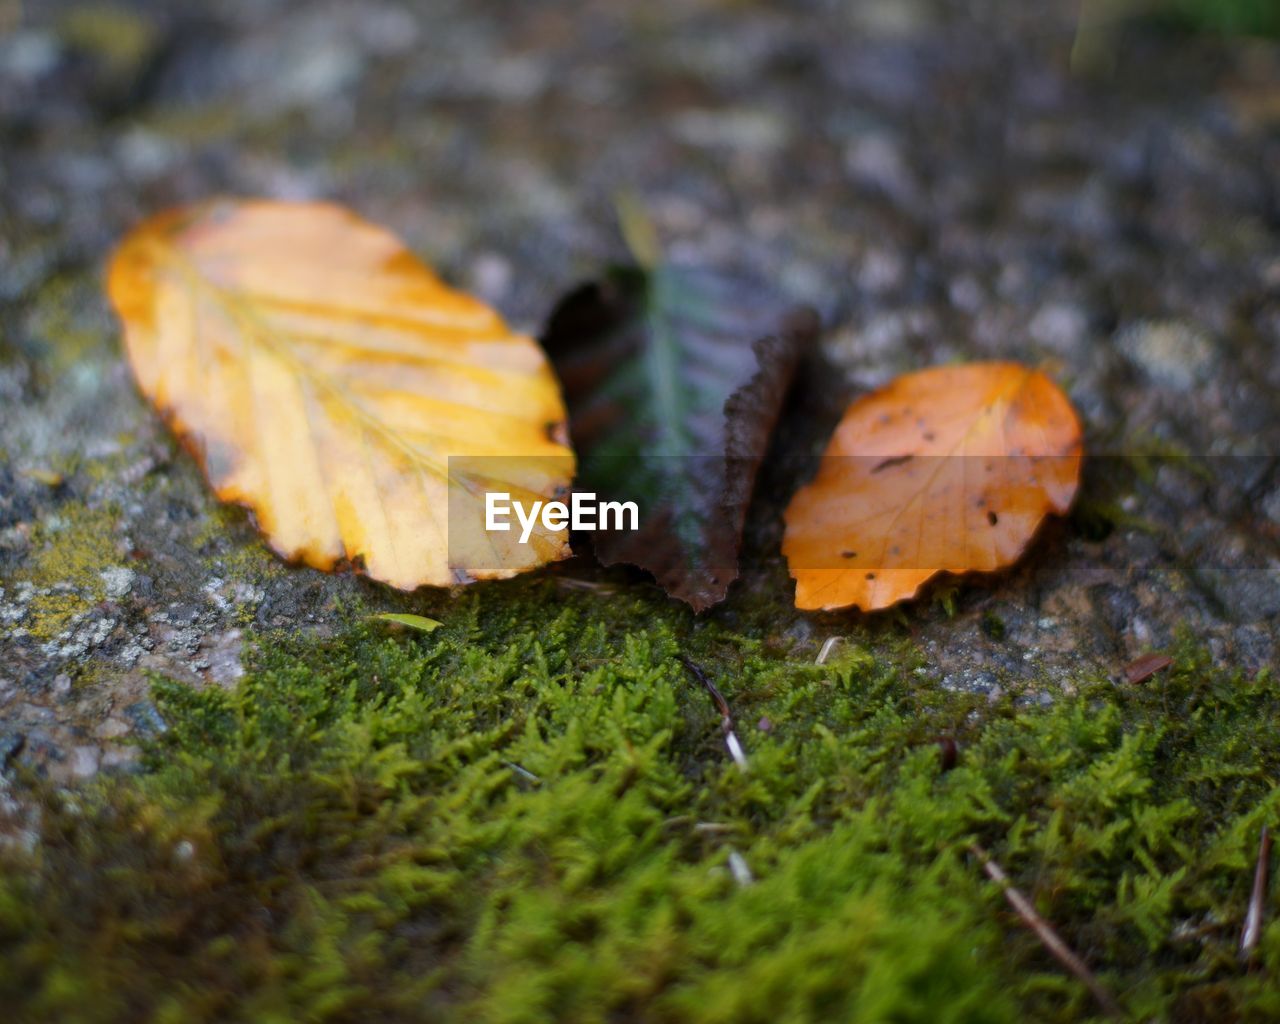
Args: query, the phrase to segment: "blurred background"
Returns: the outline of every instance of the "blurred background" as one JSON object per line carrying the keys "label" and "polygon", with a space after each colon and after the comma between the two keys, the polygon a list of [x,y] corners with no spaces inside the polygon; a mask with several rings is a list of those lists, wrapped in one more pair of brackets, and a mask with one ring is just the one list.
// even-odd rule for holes
{"label": "blurred background", "polygon": [[[638,191],[670,245],[761,265],[799,295],[870,315],[861,341],[868,383],[936,351],[1001,348],[1012,335],[1054,352],[1130,311],[1200,312],[1219,325],[1223,310],[1194,308],[1200,293],[1234,285],[1214,280],[1215,258],[1266,252],[1277,211],[1275,129],[1280,120],[1280,5],[1270,0],[804,0],[775,4],[742,0],[573,0],[520,4],[481,0],[345,3],[237,0],[204,3],[0,0],[0,300],[28,302],[59,268],[95,265],[127,225],[160,206],[221,193],[335,197],[394,227],[456,282],[479,291],[525,325],[536,325],[561,287],[618,247],[611,199],[623,186]],[[30,330],[17,329],[20,343],[40,345]]]}

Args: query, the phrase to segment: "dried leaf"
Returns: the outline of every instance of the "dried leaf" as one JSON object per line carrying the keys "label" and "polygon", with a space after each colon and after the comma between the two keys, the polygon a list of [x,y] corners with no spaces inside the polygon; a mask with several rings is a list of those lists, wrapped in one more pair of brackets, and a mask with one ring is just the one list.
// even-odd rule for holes
{"label": "dried leaf", "polygon": [[1131,684],[1137,684],[1145,681],[1160,671],[1172,665],[1174,661],[1170,656],[1156,652],[1149,652],[1129,663],[1124,668],[1124,674],[1127,681]]}
{"label": "dried leaf", "polygon": [[745,279],[658,261],[648,266],[615,269],[606,279],[579,287],[558,303],[542,340],[565,385],[573,443],[583,456],[578,487],[609,500],[635,500],[642,510],[638,532],[606,531],[592,535],[596,553],[604,564],[628,563],[649,571],[668,592],[700,611],[722,599],[737,573],[745,513],[757,473],[801,351],[817,331],[817,319],[810,311],[794,309]]}
{"label": "dried leaf", "polygon": [[797,584],[796,605],[806,609],[832,609],[854,605],[865,610],[881,609],[913,596],[924,582],[939,572],[991,571],[1011,564],[1022,552],[1047,512],[1067,512],[1077,489],[1082,451],[1080,424],[1066,396],[1044,375],[1011,362],[934,368],[900,377],[883,389],[853,402],[836,430],[814,480],[798,492],[787,509],[783,550]]}
{"label": "dried leaf", "polygon": [[37,467],[21,471],[24,475],[50,488],[56,489],[64,483],[64,478],[61,474],[51,470]]}
{"label": "dried leaf", "polygon": [[[565,442],[564,410],[556,382],[535,341],[511,332],[494,310],[444,285],[391,234],[332,204],[221,201],[161,214],[138,227],[118,247],[110,267],[108,291],[125,328],[126,347],[139,385],[196,454],[219,498],[249,505],[272,547],[285,557],[327,570],[345,560],[378,579],[404,589],[512,575],[567,555],[566,534],[538,532],[523,546],[514,533],[487,535],[481,530],[485,489],[503,489],[525,501],[565,492],[573,474],[573,457]],[[455,456],[473,457],[462,470],[448,461]]]}
{"label": "dried leaf", "polygon": [[442,625],[440,621],[419,615],[407,613],[381,613],[372,617],[376,619],[404,626],[423,632],[431,633]]}

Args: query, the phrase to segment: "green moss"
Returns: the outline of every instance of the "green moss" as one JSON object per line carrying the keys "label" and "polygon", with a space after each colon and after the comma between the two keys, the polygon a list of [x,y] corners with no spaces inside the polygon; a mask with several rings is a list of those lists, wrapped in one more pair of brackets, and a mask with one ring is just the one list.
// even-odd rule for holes
{"label": "green moss", "polygon": [[209,507],[202,523],[191,540],[192,547],[204,555],[211,570],[238,578],[257,580],[283,575],[286,571],[283,562],[269,550],[259,537],[253,534],[253,540],[246,542],[246,538],[251,535],[245,510],[235,504],[216,504]]}
{"label": "green moss", "polygon": [[[170,730],[147,751],[145,775],[108,781],[72,800],[47,791],[39,845],[29,858],[10,850],[0,878],[0,996],[22,1021],[606,1021],[1049,1021],[1088,1018],[1096,1008],[1012,915],[965,851],[973,839],[985,845],[1140,1019],[1266,1019],[1280,1011],[1280,991],[1234,957],[1260,826],[1277,820],[1280,686],[1268,673],[1250,682],[1216,668],[1185,644],[1174,669],[1134,688],[1086,678],[1049,708],[942,691],[915,676],[910,649],[880,655],[847,642],[822,667],[644,596],[564,593],[546,579],[490,588],[419,610],[446,621],[430,636],[359,625],[329,644],[266,636],[235,691],[157,682],[154,696]],[[704,665],[730,700],[751,765],[744,774],[726,756],[716,711],[676,658],[684,652]],[[1260,950],[1267,972],[1280,971],[1280,923],[1269,923]],[[957,741],[958,764],[944,773],[937,739]],[[742,856],[755,881],[735,882],[729,855]]]}
{"label": "green moss", "polygon": [[1230,35],[1253,35],[1274,37],[1280,35],[1280,12],[1270,0],[1173,0],[1162,13],[1181,24],[1193,29]]}
{"label": "green moss", "polygon": [[64,41],[73,48],[98,57],[116,74],[134,73],[148,57],[156,44],[157,29],[151,22],[122,6],[96,3],[74,6],[66,12],[59,22],[59,30]]}
{"label": "green moss", "polygon": [[991,639],[998,642],[1005,638],[1007,630],[1004,620],[994,612],[989,610],[984,612],[981,618],[980,625],[984,634]]}
{"label": "green moss", "polygon": [[31,333],[36,340],[37,354],[47,366],[53,378],[62,378],[69,373],[94,374],[93,359],[107,351],[108,343],[96,316],[96,305],[86,299],[96,293],[97,281],[89,275],[72,273],[52,277],[40,287],[34,299]]}
{"label": "green moss", "polygon": [[118,562],[110,540],[117,518],[116,510],[69,503],[62,506],[56,516],[38,524],[34,532],[31,555],[18,577],[34,584],[37,589],[30,603],[29,630],[40,641],[57,637],[105,596],[105,587],[100,572]]}

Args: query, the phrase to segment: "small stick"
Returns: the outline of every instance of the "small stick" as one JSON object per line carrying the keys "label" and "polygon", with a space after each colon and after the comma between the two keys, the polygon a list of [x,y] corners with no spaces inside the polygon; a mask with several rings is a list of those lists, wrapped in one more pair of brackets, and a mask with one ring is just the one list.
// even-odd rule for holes
{"label": "small stick", "polygon": [[505,761],[501,762],[507,767],[529,781],[536,784],[540,784],[541,780],[538,776],[512,761]]}
{"label": "small stick", "polygon": [[739,886],[745,887],[754,883],[754,877],[745,859],[738,851],[731,848],[728,855],[728,865],[732,875]]}
{"label": "small stick", "polygon": [[567,590],[577,590],[594,592],[604,594],[612,594],[616,589],[613,585],[569,576],[556,576],[555,581],[560,588]]}
{"label": "small stick", "polygon": [[722,716],[724,727],[731,727],[731,713],[726,700],[718,689],[701,668],[691,659],[685,655],[681,654],[679,659],[695,678],[709,693]]}
{"label": "small stick", "polygon": [[1252,890],[1247,912],[1242,930],[1239,953],[1242,960],[1247,960],[1251,958],[1259,941],[1262,929],[1264,906],[1268,876],[1268,864],[1271,851],[1272,839],[1268,828],[1265,824],[1262,828]]}
{"label": "small stick", "polygon": [[973,843],[968,848],[982,863],[985,873],[1000,886],[1006,899],[1025,924],[1035,933],[1047,950],[1087,988],[1107,1015],[1118,1018],[1124,1016],[1121,1008],[1080,957],[1068,946],[1034,907],[1024,894],[1013,885],[998,863],[979,844]]}
{"label": "small stick", "polygon": [[731,757],[740,768],[745,771],[747,767],[747,762],[745,752],[741,746],[735,733],[731,729],[725,732],[726,745]]}
{"label": "small stick", "polygon": [[745,753],[733,729],[733,721],[728,703],[715,685],[701,668],[689,658],[683,654],[678,656],[682,663],[702,686],[707,690],[721,715],[721,727],[725,737],[726,746],[733,761],[741,770],[746,771],[748,767]]}

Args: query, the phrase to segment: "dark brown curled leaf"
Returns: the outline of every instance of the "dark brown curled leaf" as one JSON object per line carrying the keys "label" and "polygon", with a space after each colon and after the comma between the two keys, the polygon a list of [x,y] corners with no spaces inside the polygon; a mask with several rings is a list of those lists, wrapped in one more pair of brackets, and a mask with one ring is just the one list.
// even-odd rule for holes
{"label": "dark brown curled leaf", "polygon": [[1124,674],[1127,682],[1131,684],[1142,683],[1160,671],[1164,670],[1173,664],[1173,659],[1167,655],[1156,652],[1149,652],[1129,663],[1124,668]]}
{"label": "dark brown curled leaf", "polygon": [[636,501],[640,507],[639,530],[597,532],[591,537],[597,554],[604,564],[631,563],[651,573],[667,592],[700,611],[722,600],[737,574],[743,527],[753,487],[801,352],[817,334],[817,315],[790,305],[747,279],[674,264],[659,264],[652,268],[624,267],[570,292],[554,309],[542,340],[562,381],[570,410],[570,433],[582,458],[577,489],[596,493],[602,501]]}

